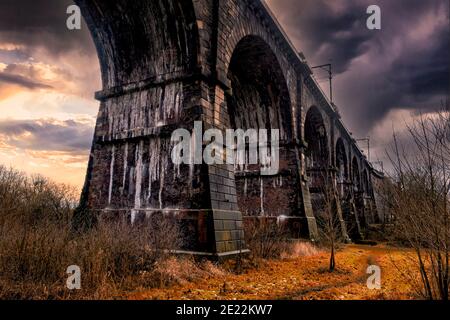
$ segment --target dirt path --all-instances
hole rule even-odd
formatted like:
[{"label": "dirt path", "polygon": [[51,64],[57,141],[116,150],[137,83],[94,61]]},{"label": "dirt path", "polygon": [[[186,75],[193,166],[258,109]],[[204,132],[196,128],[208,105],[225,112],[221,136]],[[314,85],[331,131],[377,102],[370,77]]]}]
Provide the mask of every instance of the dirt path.
[{"label": "dirt path", "polygon": [[[184,300],[219,299],[223,300],[272,299],[294,300],[315,299],[338,299],[343,300],[366,299],[408,299],[412,298],[409,286],[403,282],[396,268],[392,264],[393,259],[401,260],[402,252],[387,248],[383,246],[373,247],[353,245],[348,245],[337,254],[337,270],[333,273],[327,272],[328,258],[328,253],[320,253],[313,256],[292,258],[279,261],[268,261],[262,266],[252,269],[241,275],[228,274],[211,276],[206,278],[173,286],[165,289],[142,289],[129,295],[129,299],[161,299]],[[378,264],[382,269],[382,290],[368,290],[366,283],[368,277],[366,270],[369,264]]]}]

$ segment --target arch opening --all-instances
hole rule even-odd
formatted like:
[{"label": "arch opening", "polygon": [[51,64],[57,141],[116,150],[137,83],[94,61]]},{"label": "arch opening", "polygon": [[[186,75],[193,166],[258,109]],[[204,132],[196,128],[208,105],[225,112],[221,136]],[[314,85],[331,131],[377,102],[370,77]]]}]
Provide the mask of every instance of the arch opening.
[{"label": "arch opening", "polygon": [[262,39],[256,36],[247,36],[240,41],[237,45],[232,56],[228,72],[228,77],[230,81],[232,90],[232,95],[227,97],[227,101],[230,118],[230,123],[231,127],[245,130],[250,129],[280,129],[280,139],[285,140],[291,139],[291,130],[290,101],[288,88],[278,60],[274,53],[267,43]]},{"label": "arch opening", "polygon": [[364,206],[364,195],[363,184],[362,182],[360,168],[356,157],[354,157],[352,161],[352,181],[354,201],[356,213],[360,224],[360,228],[365,225]]},{"label": "arch opening", "polygon": [[317,107],[311,107],[308,111],[305,122],[305,141],[307,144],[307,148],[305,153],[307,174],[309,179],[309,185],[311,193],[320,193],[325,188],[327,177],[329,152],[328,145],[328,136],[323,117],[321,113]]},{"label": "arch opening", "polygon": [[196,24],[195,12],[192,1],[178,0],[168,0],[152,1],[136,0],[132,1],[120,0],[115,1],[97,0],[92,1],[82,0],[75,1],[80,7],[96,44],[102,72],[103,88],[107,89],[122,85],[158,77],[162,78],[191,70],[197,65],[198,39],[198,32]]},{"label": "arch opening", "polygon": [[[227,95],[226,100],[228,110],[230,127],[235,130],[240,129],[244,131],[264,129],[268,130],[268,140],[271,141],[270,129],[279,129],[280,143],[279,157],[280,167],[277,175],[271,176],[262,176],[260,170],[260,164],[250,164],[247,147],[244,165],[235,166],[235,171],[238,206],[244,216],[251,217],[271,217],[275,219],[282,215],[290,215],[294,206],[295,192],[290,190],[289,181],[283,178],[282,171],[288,165],[286,143],[292,139],[291,101],[287,85],[280,65],[276,56],[268,44],[261,38],[257,36],[246,36],[237,44],[232,55],[227,76],[231,85],[231,94]],[[251,142],[247,136],[246,143]],[[282,188],[286,192],[279,192]]]},{"label": "arch opening", "polygon": [[349,176],[348,171],[348,164],[347,155],[344,143],[342,138],[339,138],[336,145],[336,163],[335,163],[337,171],[336,178],[337,188],[341,199],[345,198],[346,191],[346,187],[348,183]]},{"label": "arch opening", "polygon": [[353,189],[355,193],[361,192],[361,180],[358,162],[355,156],[352,161],[352,177]]},{"label": "arch opening", "polygon": [[363,172],[363,187],[365,195],[368,196],[370,195],[370,192],[369,179],[367,170],[365,169]]}]

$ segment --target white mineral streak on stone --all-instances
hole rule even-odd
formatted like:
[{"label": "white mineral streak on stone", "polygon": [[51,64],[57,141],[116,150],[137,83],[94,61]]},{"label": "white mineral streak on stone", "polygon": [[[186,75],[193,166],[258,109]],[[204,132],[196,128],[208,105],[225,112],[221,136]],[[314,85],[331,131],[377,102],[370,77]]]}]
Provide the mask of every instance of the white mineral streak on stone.
[{"label": "white mineral streak on stone", "polygon": [[110,173],[109,189],[108,198],[108,205],[111,205],[112,198],[113,184],[114,173],[115,157],[115,145],[113,145],[112,148],[111,154]]},{"label": "white mineral streak on stone", "polygon": [[155,150],[151,147],[153,147],[153,139],[150,139],[149,148],[149,175],[148,186],[147,201],[147,205],[150,206],[152,191],[152,181],[155,164],[153,160]]},{"label": "white mineral streak on stone", "polygon": [[175,113],[174,117],[177,122],[179,120],[181,103],[181,96],[180,92],[177,92],[176,95],[175,100],[174,111]]},{"label": "white mineral streak on stone", "polygon": [[147,200],[149,206],[151,205],[152,191],[152,185],[159,177],[160,167],[161,141],[158,139],[151,139],[150,141],[149,152],[150,157],[149,162],[149,182]]},{"label": "white mineral streak on stone", "polygon": [[160,183],[159,194],[158,199],[159,197],[159,208],[162,209],[163,209],[163,201],[162,196],[164,189],[165,177],[165,173],[167,169],[168,159],[167,157],[163,156],[161,156],[161,162],[160,179]]},{"label": "white mineral streak on stone", "polygon": [[[158,118],[160,123],[164,125],[168,124],[170,122],[178,121],[180,117],[180,113],[182,100],[181,91],[182,93],[182,84],[178,83],[175,83],[168,85],[162,90],[160,103],[159,114]],[[161,113],[162,109],[162,115]]]},{"label": "white mineral streak on stone", "polygon": [[123,162],[124,162],[123,174],[122,187],[121,194],[122,196],[125,189],[127,172],[128,168],[128,143],[125,143],[124,150],[124,158]]},{"label": "white mineral streak on stone", "polygon": [[174,107],[174,99],[173,84],[168,84],[170,85],[166,86],[164,94],[165,94],[164,100],[164,104],[162,105],[163,117],[164,124],[168,124],[168,120],[170,119],[171,115],[172,108]]},{"label": "white mineral streak on stone", "polygon": [[191,137],[190,155],[189,170],[189,190],[191,194],[192,188],[192,183],[194,174],[195,162],[195,151],[197,146],[196,145],[196,134],[195,130],[194,130]]},{"label": "white mineral streak on stone", "polygon": [[135,209],[140,209],[141,207],[141,196],[142,184],[143,162],[143,151],[144,143],[142,140],[137,146],[136,151],[136,155],[137,161],[136,168],[135,189]]},{"label": "white mineral streak on stone", "polygon": [[264,206],[264,187],[263,180],[260,176],[260,199],[261,211],[261,215],[265,215]]},{"label": "white mineral streak on stone", "polygon": [[248,180],[246,177],[244,180],[244,195],[246,198],[247,194],[248,184]]},{"label": "white mineral streak on stone", "polygon": [[136,219],[137,211],[135,210],[131,210],[131,224],[134,224]]},{"label": "white mineral streak on stone", "polygon": [[108,134],[111,135],[113,131],[113,120],[110,108],[110,103],[108,102],[107,101],[105,109],[106,115],[108,119]]},{"label": "white mineral streak on stone", "polygon": [[[175,159],[172,159],[172,163],[174,163],[174,168],[173,179],[175,182],[176,178],[182,177],[181,176],[181,153],[177,153],[179,154],[175,154]],[[174,150],[173,149],[176,144],[176,143],[171,142],[170,150]]]},{"label": "white mineral streak on stone", "polygon": [[279,177],[274,178],[273,183],[274,188],[277,187],[282,187],[283,185],[283,179],[281,175],[277,176]]}]

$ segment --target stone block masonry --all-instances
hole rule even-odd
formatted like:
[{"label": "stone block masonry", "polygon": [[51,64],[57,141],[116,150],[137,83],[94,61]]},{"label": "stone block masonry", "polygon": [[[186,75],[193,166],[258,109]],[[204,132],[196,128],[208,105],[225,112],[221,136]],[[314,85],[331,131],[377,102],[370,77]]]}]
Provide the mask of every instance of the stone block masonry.
[{"label": "stone block masonry", "polygon": [[[161,215],[178,219],[190,239],[181,250],[216,258],[222,258],[246,251],[244,224],[245,219],[268,218],[290,224],[295,236],[318,239],[316,216],[320,209],[310,200],[320,198],[319,187],[325,183],[336,185],[343,181],[348,182],[337,195],[343,222],[360,226],[368,212],[374,217],[375,202],[358,200],[373,199],[372,179],[379,177],[347,131],[334,107],[324,95],[311,75],[311,70],[306,61],[300,57],[266,5],[258,0],[164,0],[158,1],[136,0],[76,0],[89,27],[98,52],[104,89],[96,94],[100,106],[86,180],[82,196],[80,214],[91,215],[104,214],[129,218],[131,222],[141,216]],[[174,145],[170,138],[175,129],[183,128],[192,131],[196,121],[200,121],[205,129],[280,129],[280,171],[272,176],[263,176],[258,166],[207,165],[203,164],[175,165],[170,156]],[[323,182],[318,178],[324,169],[334,173]]]}]

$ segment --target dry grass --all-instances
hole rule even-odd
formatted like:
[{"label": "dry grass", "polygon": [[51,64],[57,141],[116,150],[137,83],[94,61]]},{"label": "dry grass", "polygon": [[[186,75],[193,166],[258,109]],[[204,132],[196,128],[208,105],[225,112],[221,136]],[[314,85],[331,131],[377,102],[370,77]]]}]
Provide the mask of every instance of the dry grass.
[{"label": "dry grass", "polygon": [[[220,275],[215,275],[164,288],[148,289],[144,288],[124,297],[131,299],[195,300],[275,300],[279,299],[288,300],[396,300],[419,299],[407,279],[403,278],[397,267],[401,266],[403,270],[410,270],[414,264],[404,258],[408,251],[382,246],[372,247],[349,245],[341,248],[337,253],[337,262],[336,271],[332,273],[328,272],[328,266],[329,256],[327,252],[317,251],[317,255],[312,253],[317,249],[308,249],[299,256],[287,258],[283,260],[277,259],[266,260],[264,263],[252,268],[241,274],[227,273]],[[380,266],[382,270],[382,290],[369,290],[366,285],[367,277],[366,270],[370,262]]]},{"label": "dry grass", "polygon": [[292,243],[288,245],[288,249],[281,253],[281,259],[285,260],[288,259],[293,259],[303,257],[310,257],[315,256],[321,253],[322,252],[318,247],[313,244],[309,242],[305,242],[297,241]]},{"label": "dry grass", "polygon": [[[417,297],[402,272],[406,270],[418,270],[404,250],[396,250],[384,247],[366,247],[346,246],[337,253],[337,271],[333,273],[325,272],[329,257],[327,253],[307,242],[290,242],[276,226],[265,224],[247,230],[248,243],[253,251],[253,259],[247,261],[238,275],[233,268],[226,269],[211,262],[197,262],[188,258],[173,257],[169,251],[178,246],[181,239],[176,225],[167,220],[155,219],[133,226],[121,221],[109,222],[100,220],[94,229],[77,234],[69,227],[75,202],[70,187],[57,185],[39,177],[29,178],[18,172],[0,167],[0,299],[112,299],[119,298],[142,299],[409,299]],[[365,272],[368,264],[379,264],[383,271],[383,290],[370,292],[365,285],[366,276]],[[82,290],[71,291],[66,288],[67,266],[78,265],[81,269]]]},{"label": "dry grass", "polygon": [[[152,233],[151,229],[143,227],[133,227],[123,223],[113,223],[100,223],[94,230],[81,234],[73,234],[69,228],[55,225],[51,223],[31,228],[16,226],[9,233],[2,235],[0,242],[0,267],[2,271],[0,278],[0,298],[7,299],[46,299],[91,298],[98,299],[109,298],[122,291],[145,282],[148,287],[156,287],[173,283],[178,283],[177,277],[170,277],[168,273],[174,268],[174,263],[170,264],[170,255],[161,251],[154,250],[146,234]],[[70,291],[65,288],[65,282],[68,276],[66,272],[67,266],[76,265],[81,268],[82,284],[82,291]],[[184,272],[188,272],[189,265],[184,264],[178,268]]]},{"label": "dry grass", "polygon": [[282,254],[290,250],[291,245],[288,239],[288,234],[273,221],[264,219],[256,219],[252,221],[248,221],[245,225],[245,235],[248,248],[251,252],[251,258],[255,261],[259,259],[275,259],[280,258]]},{"label": "dry grass", "polygon": [[[179,282],[183,275],[175,275],[182,272],[187,273],[192,266],[183,261],[176,271],[176,261],[170,259],[170,251],[179,246],[181,240],[177,225],[167,220],[153,219],[134,226],[122,221],[101,221],[91,230],[78,233],[74,232],[71,227],[72,213],[76,203],[74,194],[69,187],[54,184],[41,177],[28,178],[20,172],[0,167],[0,299],[95,299],[112,298],[127,290],[133,290],[143,282],[149,287],[157,287]],[[66,288],[67,268],[73,264],[81,268],[82,290],[71,291]],[[173,274],[167,273],[173,270]]]}]

